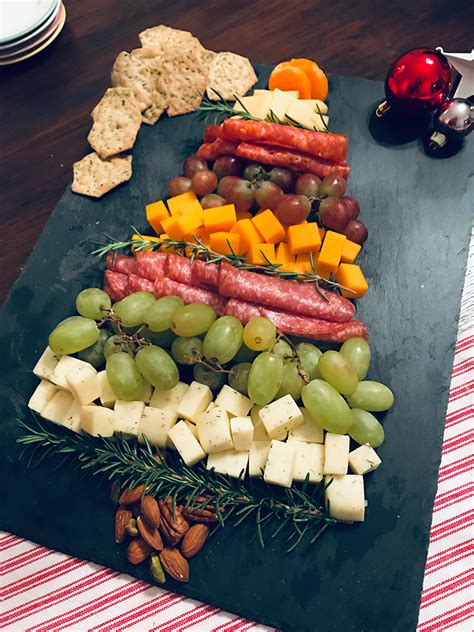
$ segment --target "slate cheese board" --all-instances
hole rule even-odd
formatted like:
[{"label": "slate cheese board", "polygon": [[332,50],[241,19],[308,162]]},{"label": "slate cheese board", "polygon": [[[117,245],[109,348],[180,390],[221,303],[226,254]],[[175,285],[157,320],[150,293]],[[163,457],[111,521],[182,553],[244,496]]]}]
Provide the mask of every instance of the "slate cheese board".
[{"label": "slate cheese board", "polygon": [[[369,375],[391,386],[397,402],[383,421],[387,440],[379,450],[384,466],[366,478],[367,520],[355,526],[341,525],[326,531],[314,545],[305,544],[288,555],[284,541],[273,540],[262,550],[250,525],[220,529],[193,562],[190,583],[167,582],[166,588],[283,630],[334,632],[408,632],[416,627],[437,475],[458,318],[472,218],[473,181],[469,166],[474,164],[472,141],[449,159],[436,160],[426,156],[418,139],[387,143],[375,139],[368,128],[374,104],[383,97],[383,83],[334,75],[330,81],[331,130],[349,134],[350,194],[358,197],[370,235],[360,261],[371,287],[358,306],[358,317],[368,324],[373,360]],[[90,252],[103,233],[126,240],[131,224],[145,230],[144,205],[166,195],[166,182],[180,172],[183,159],[197,148],[203,136],[203,124],[190,115],[161,120],[154,128],[143,127],[133,151],[133,180],[97,201],[65,192],[46,225],[18,281],[14,285],[0,315],[0,353],[3,370],[0,386],[2,437],[0,444],[0,528],[51,548],[149,580],[147,567],[129,565],[124,552],[113,540],[114,509],[108,497],[108,490],[91,477],[84,477],[69,463],[54,472],[54,460],[46,459],[36,470],[29,470],[19,455],[17,419],[31,419],[25,405],[37,381],[30,371],[47,343],[47,336],[57,322],[73,313],[75,295],[86,286],[101,286],[102,268]],[[262,88],[271,69],[257,64]]]}]

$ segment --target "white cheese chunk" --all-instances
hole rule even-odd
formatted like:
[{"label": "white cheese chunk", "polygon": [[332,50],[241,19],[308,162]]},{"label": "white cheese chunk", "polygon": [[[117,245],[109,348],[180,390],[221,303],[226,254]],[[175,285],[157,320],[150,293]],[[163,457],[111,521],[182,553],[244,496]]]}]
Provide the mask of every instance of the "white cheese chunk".
[{"label": "white cheese chunk", "polygon": [[259,412],[260,418],[270,438],[273,439],[280,434],[283,430],[287,431],[304,423],[304,418],[299,408],[291,395],[286,395],[263,407]]},{"label": "white cheese chunk", "polygon": [[244,478],[247,467],[249,455],[249,452],[237,451],[233,449],[218,453],[209,454],[206,466],[207,470],[213,468],[216,472],[236,478]]},{"label": "white cheese chunk", "polygon": [[123,434],[131,436],[138,437],[139,428],[139,424],[142,417],[145,406],[142,401],[132,401],[116,400],[114,407],[114,430]]},{"label": "white cheese chunk", "polygon": [[213,397],[212,392],[208,386],[195,381],[193,381],[180,401],[175,410],[179,417],[196,423],[200,415],[204,412],[211,402]]},{"label": "white cheese chunk", "polygon": [[275,88],[272,100],[270,104],[270,112],[274,114],[279,120],[284,121],[285,116],[287,108],[291,102],[298,98],[299,94],[294,91],[282,91]]},{"label": "white cheese chunk", "polygon": [[93,436],[111,437],[114,432],[114,411],[108,408],[93,405],[91,406],[82,406],[80,410],[80,425],[82,430]]},{"label": "white cheese chunk", "polygon": [[189,466],[193,465],[205,457],[206,455],[198,441],[188,426],[185,421],[180,421],[169,430],[169,438],[173,443],[176,449],[186,464]]},{"label": "white cheese chunk", "polygon": [[306,408],[300,408],[304,420],[303,424],[291,429],[288,434],[288,441],[302,441],[308,443],[317,443],[322,444],[324,441],[324,431],[322,427],[318,425]]},{"label": "white cheese chunk", "polygon": [[232,438],[228,414],[223,408],[217,406],[199,415],[197,423],[198,436],[202,447],[207,454],[226,451],[233,448]]},{"label": "white cheese chunk", "polygon": [[254,428],[250,417],[233,417],[230,421],[230,425],[234,449],[240,451],[246,451],[250,450],[253,438]]},{"label": "white cheese chunk", "polygon": [[253,441],[250,448],[249,455],[249,475],[252,477],[262,477],[268,457],[268,454],[270,449],[271,441],[265,441]]},{"label": "white cheese chunk", "polygon": [[143,435],[145,435],[150,444],[163,449],[167,444],[168,434],[171,428],[176,424],[177,418],[176,413],[168,410],[164,410],[152,407],[145,406],[138,424],[138,442],[144,443]]},{"label": "white cheese chunk", "polygon": [[325,114],[327,111],[327,106],[321,101],[311,99],[309,100],[303,100],[297,99],[289,103],[286,109],[286,120],[292,119],[305,127],[319,131],[324,131],[327,127],[330,118]]},{"label": "white cheese chunk", "polygon": [[40,414],[41,414],[44,409],[48,403],[59,390],[57,386],[46,380],[41,380],[32,395],[28,403],[28,407],[32,410]]},{"label": "white cheese chunk", "polygon": [[61,388],[68,390],[68,384],[66,380],[66,376],[69,372],[82,366],[93,366],[88,363],[80,360],[71,356],[64,355],[60,357],[60,359],[57,365],[54,370],[50,380]]},{"label": "white cheese chunk", "polygon": [[67,413],[73,402],[73,397],[70,392],[63,390],[58,390],[46,405],[42,411],[41,416],[48,420],[61,425],[65,418]]},{"label": "white cheese chunk", "polygon": [[348,435],[342,435],[327,432],[325,438],[324,474],[342,475],[347,473],[350,439]]},{"label": "white cheese chunk", "polygon": [[100,399],[102,406],[113,407],[117,398],[113,390],[107,377],[106,370],[97,373],[97,377],[101,390]]},{"label": "white cheese chunk", "polygon": [[299,442],[296,441],[291,444],[295,446],[295,457],[293,473],[293,479],[297,481],[304,481],[309,474],[308,481],[311,483],[319,483],[323,478],[324,452],[324,446],[320,444]]},{"label": "white cheese chunk", "polygon": [[50,380],[57,365],[61,356],[54,353],[49,346],[46,348],[33,369],[33,372],[38,378]]},{"label": "white cheese chunk", "polygon": [[75,432],[79,432],[81,428],[80,418],[81,404],[76,400],[74,400],[71,405],[64,418],[62,425]]},{"label": "white cheese chunk", "polygon": [[368,444],[361,446],[349,453],[349,464],[350,468],[355,474],[362,475],[372,471],[378,468],[382,462],[380,458],[372,447]]},{"label": "white cheese chunk", "polygon": [[150,401],[150,406],[173,412],[175,412],[179,404],[187,392],[189,387],[186,383],[179,382],[172,389],[164,390],[155,389]]},{"label": "white cheese chunk", "polygon": [[189,421],[185,421],[186,424],[196,438],[197,439],[199,440],[198,430],[196,425]]},{"label": "white cheese chunk", "polygon": [[234,416],[243,417],[247,416],[252,406],[252,401],[247,397],[227,385],[224,385],[215,400],[215,404]]},{"label": "white cheese chunk", "polygon": [[273,92],[268,90],[261,90],[248,97],[240,97],[241,104],[237,100],[234,105],[234,109],[241,111],[243,109],[242,105],[251,114],[257,118],[264,120],[268,113],[273,96]]},{"label": "white cheese chunk", "polygon": [[326,476],[325,481],[327,485],[325,492],[325,498],[327,510],[332,518],[345,522],[359,522],[364,521],[365,511],[365,502],[363,476],[359,475],[341,475],[339,476]]},{"label": "white cheese chunk", "polygon": [[101,389],[100,384],[97,378],[97,372],[93,366],[85,364],[74,368],[65,375],[65,377],[68,387],[74,398],[82,405],[90,404],[100,397],[101,393]]},{"label": "white cheese chunk", "polygon": [[296,449],[294,443],[286,443],[276,440],[272,440],[264,473],[264,480],[268,483],[290,488],[293,480],[293,472]]},{"label": "white cheese chunk", "polygon": [[[265,441],[270,442],[271,440],[259,415],[259,413],[263,406],[254,405],[250,412],[251,419],[254,427],[253,441]],[[287,439],[288,433],[286,429],[282,428],[273,438],[283,441]]]}]

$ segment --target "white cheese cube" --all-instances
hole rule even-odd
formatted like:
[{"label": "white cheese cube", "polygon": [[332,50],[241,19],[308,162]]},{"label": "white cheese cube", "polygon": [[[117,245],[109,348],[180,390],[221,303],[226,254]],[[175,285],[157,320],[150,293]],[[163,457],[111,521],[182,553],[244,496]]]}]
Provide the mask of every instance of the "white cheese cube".
[{"label": "white cheese cube", "polygon": [[53,384],[46,380],[41,380],[32,395],[28,403],[28,407],[32,410],[40,414],[52,398],[59,390],[56,385]]},{"label": "white cheese cube", "polygon": [[59,361],[52,374],[50,381],[62,388],[68,390],[69,388],[66,378],[67,374],[74,369],[84,366],[93,366],[88,363],[80,360],[71,356],[64,355],[60,357]]},{"label": "white cheese cube", "polygon": [[208,386],[195,381],[193,381],[177,406],[175,410],[179,417],[196,423],[199,417],[206,409],[212,401],[212,392]]},{"label": "white cheese cube", "polygon": [[172,412],[176,411],[178,405],[188,390],[189,386],[185,383],[179,381],[173,389],[163,390],[155,389],[150,401],[150,406],[158,408]]},{"label": "white cheese cube", "polygon": [[253,438],[254,428],[250,417],[234,417],[230,420],[230,424],[234,450],[245,451],[250,450]]},{"label": "white cheese cube", "polygon": [[324,432],[323,428],[319,426],[310,414],[305,408],[299,408],[305,421],[300,426],[291,429],[288,434],[288,441],[300,441],[308,443],[317,443],[321,444],[324,443]]},{"label": "white cheese cube", "polygon": [[233,444],[232,439],[228,414],[223,408],[217,406],[199,415],[197,426],[199,440],[204,451],[209,454],[224,451],[233,448]]},{"label": "white cheese cube", "polygon": [[41,379],[45,379],[50,380],[57,365],[61,356],[54,353],[48,345],[32,370],[34,374]]},{"label": "white cheese cube", "polygon": [[284,121],[286,111],[290,103],[298,98],[298,94],[294,95],[294,91],[282,91],[275,88],[273,98],[270,104],[270,110],[280,121]]},{"label": "white cheese cube", "polygon": [[206,466],[207,469],[212,469],[221,474],[227,475],[234,478],[244,478],[247,467],[249,455],[249,453],[242,451],[237,451],[232,449],[215,454],[209,454]]},{"label": "white cheese cube", "polygon": [[216,405],[221,407],[233,416],[242,417],[247,416],[252,406],[252,401],[247,397],[227,385],[224,385],[216,398],[215,403]]},{"label": "white cheese cube", "polygon": [[382,462],[380,458],[372,447],[368,444],[361,446],[349,453],[349,465],[351,469],[355,474],[362,475],[372,471],[378,468]]},{"label": "white cheese cube", "polygon": [[294,443],[286,443],[276,440],[272,440],[264,473],[264,480],[268,483],[290,488],[293,480],[293,472],[296,449]]},{"label": "white cheese cube", "polygon": [[326,507],[330,516],[338,520],[346,522],[358,522],[364,521],[365,511],[365,502],[363,476],[359,475],[341,475],[339,476],[326,476],[325,481],[327,485],[325,492]]},{"label": "white cheese cube", "polygon": [[141,401],[148,405],[150,404],[153,393],[153,389],[152,385],[145,380],[143,380],[144,384],[142,393],[139,399]]},{"label": "white cheese cube", "polygon": [[253,441],[250,448],[249,457],[249,475],[252,477],[262,477],[268,457],[268,454],[270,449],[271,441],[267,440],[268,441]]},{"label": "white cheese cube", "polygon": [[75,367],[65,375],[65,378],[68,386],[68,390],[72,393],[74,398],[82,405],[90,404],[100,397],[101,393],[101,389],[100,384],[97,378],[97,372],[93,366],[85,364],[87,365]]},{"label": "white cheese cube", "polygon": [[107,377],[106,370],[97,373],[97,377],[101,390],[100,399],[102,406],[113,407],[117,398],[113,390]]},{"label": "white cheese cube", "polygon": [[82,430],[93,436],[112,437],[114,432],[114,411],[108,408],[92,405],[90,406],[82,406],[80,410],[80,424]]},{"label": "white cheese cube", "polygon": [[212,409],[216,407],[215,401],[214,403],[212,400],[204,412],[208,412],[207,411]]},{"label": "white cheese cube", "polygon": [[198,430],[196,425],[189,421],[185,421],[186,424],[196,438],[197,439],[199,440]]},{"label": "white cheese cube", "polygon": [[46,405],[42,411],[41,416],[48,420],[61,425],[65,418],[67,413],[73,402],[73,397],[70,392],[63,390],[58,390]]},{"label": "white cheese cube", "polygon": [[151,407],[145,405],[138,426],[138,442],[144,443],[143,435],[145,435],[150,444],[162,448],[166,446],[168,437],[168,433],[172,427],[176,424],[177,418],[176,413],[169,411]]},{"label": "white cheese cube", "polygon": [[324,452],[324,446],[320,444],[299,442],[294,441],[290,445],[294,445],[296,449],[293,473],[293,479],[297,481],[304,481],[309,474],[308,479],[310,483],[319,483],[323,478]]},{"label": "white cheese cube", "polygon": [[[265,441],[270,442],[271,440],[259,415],[259,413],[263,406],[254,405],[250,412],[251,419],[254,427],[253,441]],[[288,434],[287,429],[283,428],[277,433],[276,433],[274,438],[281,441],[286,441]]]},{"label": "white cheese cube", "polygon": [[200,444],[187,425],[185,421],[180,421],[169,430],[169,438],[173,443],[176,449],[186,464],[189,466],[193,465],[202,459],[206,456]]},{"label": "white cheese cube", "polygon": [[80,418],[81,404],[76,400],[74,400],[71,405],[64,418],[62,425],[75,432],[79,432],[81,428]]},{"label": "white cheese cube", "polygon": [[143,414],[145,406],[142,401],[132,401],[116,400],[114,407],[114,428],[115,432],[119,432],[125,435],[138,437],[139,428],[139,424]]},{"label": "white cheese cube", "polygon": [[325,438],[324,474],[342,475],[347,473],[350,439],[348,435],[342,435],[327,432]]},{"label": "white cheese cube", "polygon": [[299,408],[291,395],[286,395],[268,405],[263,407],[259,412],[260,418],[270,438],[273,439],[280,434],[283,430],[287,431],[304,423],[304,418]]}]

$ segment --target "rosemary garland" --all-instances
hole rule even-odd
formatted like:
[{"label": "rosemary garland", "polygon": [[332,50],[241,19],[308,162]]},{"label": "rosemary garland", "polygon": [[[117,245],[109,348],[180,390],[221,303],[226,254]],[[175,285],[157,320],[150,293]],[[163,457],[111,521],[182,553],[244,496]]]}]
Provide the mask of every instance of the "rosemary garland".
[{"label": "rosemary garland", "polygon": [[[143,484],[149,494],[159,497],[171,496],[174,506],[181,502],[187,507],[203,508],[214,502],[219,526],[232,522],[236,526],[251,518],[255,522],[256,534],[261,546],[265,547],[265,538],[273,539],[286,530],[288,546],[287,552],[292,552],[307,536],[311,545],[327,527],[335,525],[337,521],[329,517],[324,509],[323,496],[327,485],[324,481],[308,490],[308,479],[298,488],[278,489],[259,481],[232,479],[205,468],[202,462],[189,468],[176,455],[168,453],[167,459],[158,460],[145,436],[143,445],[128,441],[119,436],[108,438],[96,437],[86,434],[78,434],[66,429],[45,427],[37,418],[34,426],[19,420],[19,424],[26,433],[16,440],[26,449],[33,448],[27,467],[35,467],[48,456],[59,455],[63,457],[57,468],[71,459],[75,460],[78,468],[92,475],[101,475],[115,485],[120,484],[121,489],[132,489]],[[206,500],[195,506],[194,501],[201,496],[206,496]]]}]

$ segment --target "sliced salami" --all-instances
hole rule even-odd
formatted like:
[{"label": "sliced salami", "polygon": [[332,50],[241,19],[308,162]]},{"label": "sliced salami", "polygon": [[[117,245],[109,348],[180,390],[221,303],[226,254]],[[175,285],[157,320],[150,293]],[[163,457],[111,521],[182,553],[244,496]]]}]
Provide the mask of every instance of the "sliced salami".
[{"label": "sliced salami", "polygon": [[173,295],[181,297],[187,303],[204,303],[213,307],[218,315],[224,314],[227,299],[211,291],[186,285],[167,278],[161,278],[155,284],[155,296],[160,297],[162,296]]},{"label": "sliced salami", "polygon": [[242,324],[246,324],[253,319],[262,316],[262,307],[256,304],[250,303],[236,299],[230,299],[227,303],[225,311],[225,314],[233,316],[240,320]]},{"label": "sliced salami", "polygon": [[129,275],[128,282],[128,292],[129,294],[140,291],[149,292],[154,293],[154,282],[142,277],[141,277],[133,273]]},{"label": "sliced salami", "polygon": [[219,137],[219,131],[220,125],[206,125],[205,130],[204,137],[203,141],[206,143],[209,143],[215,140]]},{"label": "sliced salami", "polygon": [[196,152],[198,157],[208,161],[213,161],[222,156],[227,155],[235,155],[239,143],[218,138],[212,142],[206,142],[202,144]]},{"label": "sliced salami", "polygon": [[214,263],[207,263],[201,260],[195,259],[192,265],[192,285],[206,289],[218,289],[220,268],[218,264]]},{"label": "sliced salami", "polygon": [[193,285],[192,280],[192,265],[189,259],[179,255],[173,254],[169,254],[167,258],[166,264],[164,272],[165,276],[172,280],[189,285]]},{"label": "sliced salami", "polygon": [[128,275],[112,270],[106,270],[104,276],[104,290],[110,297],[112,301],[116,302],[124,298],[128,295],[129,291],[128,290],[129,279]]},{"label": "sliced salami", "polygon": [[112,270],[124,274],[137,273],[137,263],[135,257],[131,256],[127,256],[114,253],[109,253],[106,259],[106,265],[107,269]]},{"label": "sliced salami", "polygon": [[150,252],[144,251],[136,253],[136,261],[137,263],[136,274],[143,278],[147,279],[154,282],[158,279],[163,277],[165,273],[165,268],[168,255],[164,253],[151,251]]},{"label": "sliced salami", "polygon": [[320,295],[312,283],[303,283],[241,270],[223,262],[220,269],[219,284],[219,293],[225,296],[239,299],[268,307],[290,311],[295,314],[304,315],[336,322],[345,322],[351,320],[355,312],[355,306],[348,300],[336,293],[323,290],[322,291],[327,300]]}]

